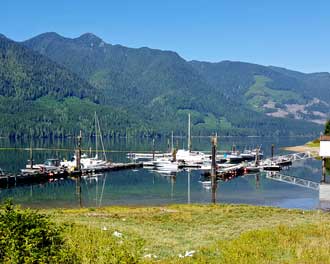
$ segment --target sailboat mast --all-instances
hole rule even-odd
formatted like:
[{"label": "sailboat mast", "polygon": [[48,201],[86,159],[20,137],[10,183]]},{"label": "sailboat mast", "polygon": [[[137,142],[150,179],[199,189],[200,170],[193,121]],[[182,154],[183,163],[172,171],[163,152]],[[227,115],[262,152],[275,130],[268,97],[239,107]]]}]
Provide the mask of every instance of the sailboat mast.
[{"label": "sailboat mast", "polygon": [[30,168],[33,169],[33,155],[32,140],[32,132],[30,128]]},{"label": "sailboat mast", "polygon": [[190,122],[191,124],[190,117],[190,112],[188,115],[188,149],[190,153],[191,149],[191,127]]},{"label": "sailboat mast", "polygon": [[97,116],[97,121],[98,129],[100,137],[100,142],[102,147],[103,153],[103,158],[106,162],[107,158],[106,155],[103,141],[102,134],[99,121],[99,119]]},{"label": "sailboat mast", "polygon": [[171,135],[171,152],[175,151],[174,150],[174,135],[172,130]]},{"label": "sailboat mast", "polygon": [[96,110],[95,113],[95,133],[96,147],[96,153],[95,157],[97,160],[98,156],[98,142],[97,127],[97,119]]}]

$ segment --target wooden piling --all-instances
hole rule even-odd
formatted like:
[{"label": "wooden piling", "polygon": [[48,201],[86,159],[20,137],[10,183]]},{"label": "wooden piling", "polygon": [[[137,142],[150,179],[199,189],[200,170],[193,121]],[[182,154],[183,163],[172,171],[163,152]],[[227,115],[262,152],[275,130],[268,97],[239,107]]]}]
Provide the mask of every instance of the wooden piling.
[{"label": "wooden piling", "polygon": [[174,163],[176,160],[177,149],[173,149],[172,153],[172,157]]},{"label": "wooden piling", "polygon": [[271,157],[273,160],[274,154],[274,144],[272,144],[271,147]]},{"label": "wooden piling", "polygon": [[259,166],[259,149],[257,146],[256,151],[255,162],[255,166]]},{"label": "wooden piling", "polygon": [[155,140],[153,137],[152,144],[152,159],[155,160]]},{"label": "wooden piling", "polygon": [[33,169],[33,153],[32,146],[30,146],[30,169]]},{"label": "wooden piling", "polygon": [[79,205],[81,208],[82,206],[81,189],[81,148],[82,134],[80,130],[80,133],[78,137],[78,141],[76,153],[76,165],[78,173],[78,175],[76,183],[76,194],[78,199]]},{"label": "wooden piling", "polygon": [[236,145],[234,143],[232,146],[232,152],[235,153],[236,151]]},{"label": "wooden piling", "polygon": [[324,183],[326,182],[326,159],[324,156],[322,159],[322,177],[321,182]]},{"label": "wooden piling", "polygon": [[216,161],[217,143],[217,137],[215,136],[213,136],[211,140],[212,148],[211,165],[211,182],[212,194],[212,198],[211,200],[215,205],[216,201],[216,191],[217,187],[216,174]]},{"label": "wooden piling", "polygon": [[76,153],[76,167],[78,171],[81,171],[81,147],[82,135],[80,130],[80,133],[78,137],[77,136],[78,140],[78,141]]}]

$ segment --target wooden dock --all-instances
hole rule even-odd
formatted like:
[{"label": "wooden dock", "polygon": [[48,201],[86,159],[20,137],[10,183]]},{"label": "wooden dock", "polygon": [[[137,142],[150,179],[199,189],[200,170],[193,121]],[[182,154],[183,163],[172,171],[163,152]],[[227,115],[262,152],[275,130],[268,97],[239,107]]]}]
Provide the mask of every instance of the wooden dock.
[{"label": "wooden dock", "polygon": [[44,183],[55,180],[60,180],[65,179],[69,177],[77,177],[87,175],[91,175],[104,172],[124,170],[140,168],[142,167],[142,163],[112,163],[107,165],[103,166],[96,167],[92,169],[83,169],[80,171],[70,171],[64,168],[60,168],[56,170],[40,172],[37,171],[29,173],[13,174],[7,174],[5,173],[0,175],[0,188],[7,188],[14,187],[22,185],[26,185]]}]

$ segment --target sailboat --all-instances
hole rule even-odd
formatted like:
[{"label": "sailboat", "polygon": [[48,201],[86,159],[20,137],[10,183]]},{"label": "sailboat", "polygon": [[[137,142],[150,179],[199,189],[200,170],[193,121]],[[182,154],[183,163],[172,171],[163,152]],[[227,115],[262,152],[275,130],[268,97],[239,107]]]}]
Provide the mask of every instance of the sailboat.
[{"label": "sailboat", "polygon": [[190,112],[188,115],[188,146],[187,144],[188,149],[187,150],[183,149],[179,149],[176,153],[176,159],[179,161],[181,161],[186,164],[184,165],[191,166],[195,166],[199,164],[202,164],[204,160],[205,160],[207,156],[202,152],[198,151],[192,151],[191,136],[191,123]]},{"label": "sailboat", "polygon": [[175,151],[173,145],[173,132],[172,135],[172,152],[174,153],[173,157],[171,156],[159,158],[155,159],[152,163],[157,169],[157,170],[166,171],[176,171],[181,168],[184,167],[200,167],[203,162],[206,158],[205,154],[201,152],[192,151],[191,148],[191,133],[190,116],[190,112],[188,115],[188,148],[187,150],[183,149],[178,149],[180,150]]},{"label": "sailboat", "polygon": [[[103,142],[100,126],[99,120],[95,111],[95,155],[94,157],[89,157],[85,154],[82,155],[80,160],[81,168],[83,169],[92,170],[104,166],[108,165],[108,161],[107,160]],[[61,166],[68,168],[71,168],[76,166],[76,156],[74,155],[72,159],[69,161],[65,161],[61,162]],[[99,159],[98,154],[99,153],[98,148],[98,135],[100,138],[100,142],[102,147],[103,153],[103,159]]]}]

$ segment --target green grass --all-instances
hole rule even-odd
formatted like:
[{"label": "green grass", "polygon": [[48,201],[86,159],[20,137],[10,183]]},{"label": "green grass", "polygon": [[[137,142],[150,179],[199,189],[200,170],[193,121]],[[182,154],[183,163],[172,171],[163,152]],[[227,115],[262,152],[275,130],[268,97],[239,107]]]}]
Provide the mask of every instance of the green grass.
[{"label": "green grass", "polygon": [[261,264],[266,263],[330,263],[330,239],[329,222],[323,222],[316,224],[304,224],[292,227],[282,225],[269,229],[256,230],[243,233],[238,237],[229,241],[221,241],[215,244],[194,259],[194,262],[203,263],[257,263]]},{"label": "green grass", "polygon": [[260,107],[262,106],[270,100],[276,103],[284,104],[290,101],[293,101],[300,104],[304,103],[304,101],[299,94],[291,91],[283,90],[275,90],[267,87],[268,82],[269,83],[273,81],[271,79],[261,75],[257,75],[253,77],[255,78],[255,82],[249,89],[245,94],[245,96],[248,100],[248,102],[252,107],[256,108],[261,111]]},{"label": "green grass", "polygon": [[[114,258],[108,251],[117,252],[124,264],[128,257],[133,264],[133,261],[171,263],[191,262],[196,263],[315,263],[320,260],[330,258],[330,220],[330,215],[319,211],[306,211],[242,205],[173,205],[162,207],[112,207],[93,209],[50,210],[46,211],[58,223],[73,223],[66,231],[67,242],[75,248],[83,263],[112,263],[109,259]],[[194,257],[181,258],[177,256],[191,250],[196,250]],[[158,258],[152,260],[142,257],[149,254]],[[122,233],[122,237],[118,238],[113,235],[115,231]],[[317,246],[323,245],[317,252]]]},{"label": "green grass", "polygon": [[320,140],[318,139],[316,139],[312,141],[306,143],[307,146],[312,147],[320,147]]}]

